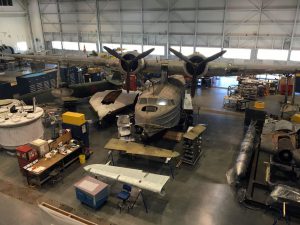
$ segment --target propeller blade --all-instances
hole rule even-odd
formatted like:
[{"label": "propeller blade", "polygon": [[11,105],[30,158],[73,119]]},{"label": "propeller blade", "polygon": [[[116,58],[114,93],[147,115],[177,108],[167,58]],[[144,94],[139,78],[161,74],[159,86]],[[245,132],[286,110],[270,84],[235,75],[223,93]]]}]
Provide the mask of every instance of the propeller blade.
[{"label": "propeller blade", "polygon": [[153,52],[155,48],[152,48],[140,54],[136,57],[133,59],[136,61],[141,59],[147,56],[148,55],[152,52]]},{"label": "propeller blade", "polygon": [[197,85],[197,77],[198,76],[194,75],[191,82],[191,97],[193,98],[195,95],[195,93]]},{"label": "propeller blade", "polygon": [[194,65],[188,58],[179,52],[171,48],[169,48],[170,51],[179,58],[181,59],[187,63],[192,64],[190,65]]},{"label": "propeller blade", "polygon": [[126,62],[127,64],[126,60],[123,59],[121,55],[119,55],[116,51],[105,46],[103,48],[110,54],[115,57],[122,61]]},{"label": "propeller blade", "polygon": [[201,64],[206,63],[207,63],[216,59],[220,57],[225,53],[226,53],[226,50],[224,50],[211,56],[202,61]]}]

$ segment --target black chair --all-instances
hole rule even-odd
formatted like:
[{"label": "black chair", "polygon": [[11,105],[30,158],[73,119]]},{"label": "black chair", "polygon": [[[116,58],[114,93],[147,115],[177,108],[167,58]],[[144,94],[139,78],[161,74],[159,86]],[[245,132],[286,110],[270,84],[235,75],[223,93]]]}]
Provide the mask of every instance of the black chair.
[{"label": "black chair", "polygon": [[[132,186],[131,188],[131,186],[127,184],[123,184],[123,186],[122,191],[118,193],[117,198],[121,199],[122,201],[123,202],[119,203],[120,212],[121,214],[122,209],[126,207],[127,205],[127,202],[131,195]],[[130,207],[129,206],[127,208],[129,212],[129,210]]]}]

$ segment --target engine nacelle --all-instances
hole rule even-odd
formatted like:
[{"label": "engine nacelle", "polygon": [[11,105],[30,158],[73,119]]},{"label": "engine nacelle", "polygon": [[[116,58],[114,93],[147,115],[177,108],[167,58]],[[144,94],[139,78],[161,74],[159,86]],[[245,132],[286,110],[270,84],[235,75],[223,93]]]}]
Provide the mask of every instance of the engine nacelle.
[{"label": "engine nacelle", "polygon": [[[130,71],[132,73],[136,73],[142,69],[144,68],[145,64],[144,59],[141,59],[133,63],[132,67]],[[129,60],[133,59],[140,54],[136,51],[129,51],[131,52],[126,52],[122,54],[122,56],[125,60]],[[120,65],[121,69],[125,72],[127,72],[127,65],[122,61],[120,61]]]},{"label": "engine nacelle", "polygon": [[[189,60],[194,63],[199,63],[206,59],[207,58],[203,55],[198,53],[191,54],[193,55],[188,56]],[[194,75],[194,70],[193,66],[185,62],[184,65],[184,72],[189,75],[192,76]],[[207,63],[204,64],[200,66],[202,67],[198,68],[196,75],[202,75],[206,74],[208,70],[208,66]]]}]

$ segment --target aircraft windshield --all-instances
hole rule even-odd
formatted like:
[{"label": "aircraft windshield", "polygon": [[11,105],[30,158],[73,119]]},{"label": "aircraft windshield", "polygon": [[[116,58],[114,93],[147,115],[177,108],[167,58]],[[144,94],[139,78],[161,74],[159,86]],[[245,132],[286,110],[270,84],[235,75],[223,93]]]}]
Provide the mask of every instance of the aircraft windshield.
[{"label": "aircraft windshield", "polygon": [[139,100],[139,104],[157,105],[161,106],[165,106],[169,105],[167,106],[175,105],[174,100],[170,99],[156,98],[140,98]]}]

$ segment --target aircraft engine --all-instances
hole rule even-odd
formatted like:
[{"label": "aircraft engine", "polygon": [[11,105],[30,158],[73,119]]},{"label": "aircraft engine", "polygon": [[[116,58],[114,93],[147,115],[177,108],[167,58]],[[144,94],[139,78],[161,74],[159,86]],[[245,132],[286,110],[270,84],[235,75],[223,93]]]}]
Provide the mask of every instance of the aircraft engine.
[{"label": "aircraft engine", "polygon": [[[206,63],[203,64],[200,63],[206,59],[206,57],[201,54],[197,53],[195,53],[189,56],[188,55],[188,59],[193,63],[197,64],[201,64],[201,65],[197,68],[197,76],[201,75],[205,75],[203,74],[207,73],[208,68],[208,64]],[[194,71],[194,67],[189,63],[185,62],[184,65],[184,72],[189,75],[193,77],[196,71]]]},{"label": "aircraft engine", "polygon": [[[136,73],[142,69],[144,68],[145,64],[144,59],[134,60],[139,54],[137,51],[130,51],[132,52],[127,52],[123,54],[122,53],[122,58],[126,60],[127,61],[132,61],[132,65],[130,67],[130,72],[132,73]],[[121,69],[125,72],[127,72],[127,65],[124,61],[120,60],[120,65]]]},{"label": "aircraft engine", "polygon": [[185,56],[181,53],[171,48],[169,48],[170,51],[179,58],[185,62],[184,65],[184,71],[192,77],[191,90],[191,96],[194,97],[195,93],[197,78],[200,75],[202,75],[206,73],[208,69],[208,63],[222,56],[226,51],[221,51],[207,58],[202,55],[198,53],[193,54],[188,57]]},{"label": "aircraft engine", "polygon": [[154,51],[154,48],[148,50],[140,54],[136,51],[130,52],[128,52],[122,55],[119,55],[116,51],[105,46],[104,47],[104,48],[106,51],[120,60],[120,64],[121,68],[125,73],[126,71],[126,85],[127,93],[129,93],[130,84],[130,73],[135,73],[137,72],[144,67],[144,62],[143,58],[144,58],[148,55],[153,51]]}]

